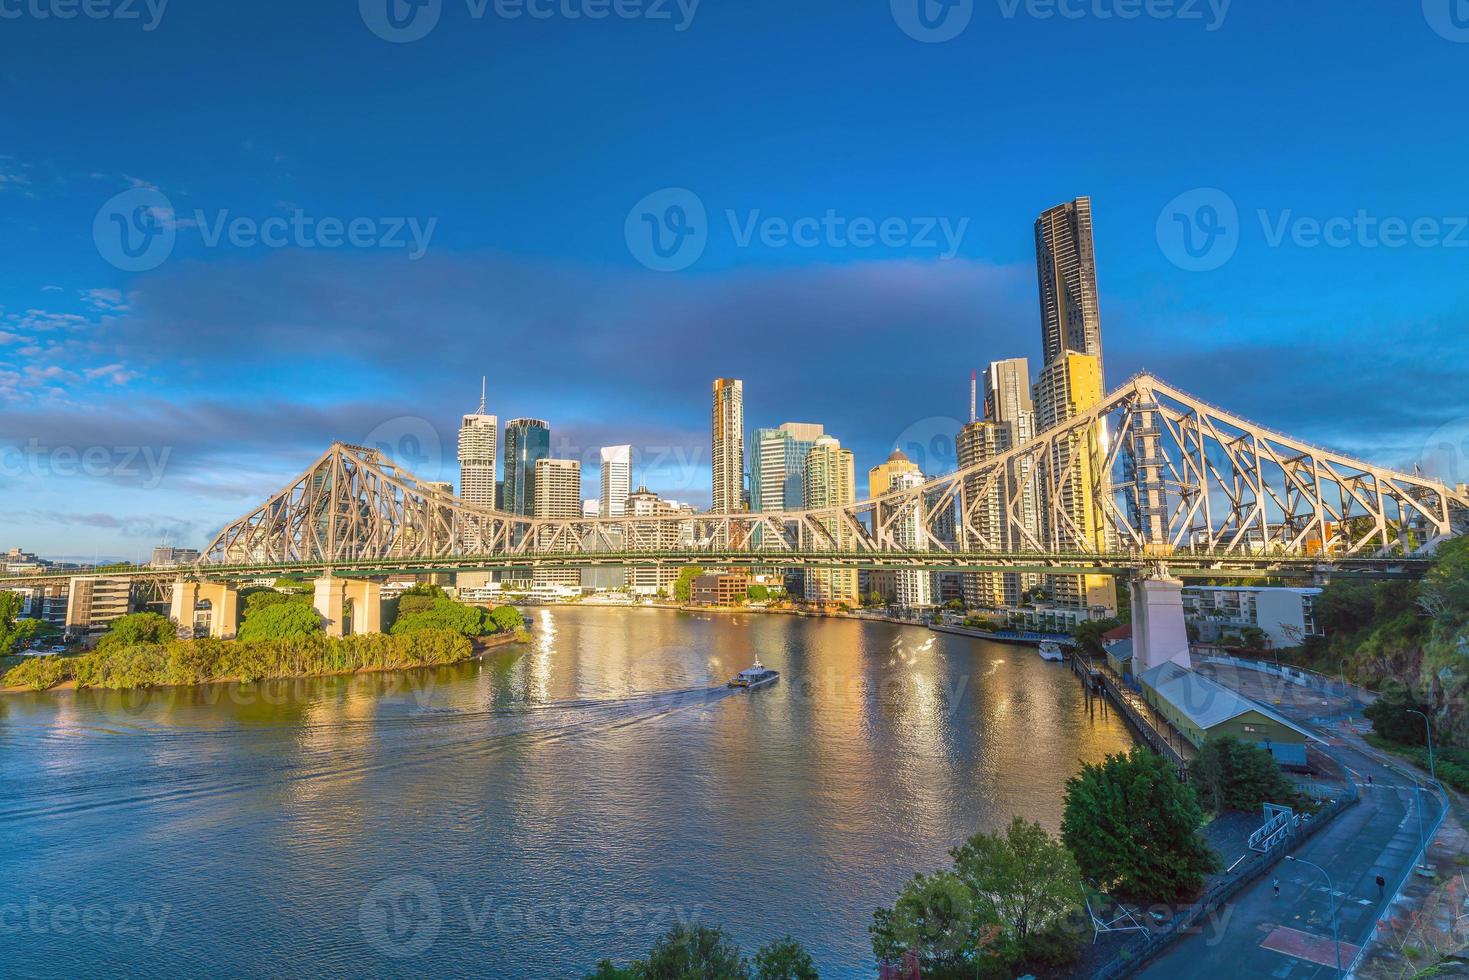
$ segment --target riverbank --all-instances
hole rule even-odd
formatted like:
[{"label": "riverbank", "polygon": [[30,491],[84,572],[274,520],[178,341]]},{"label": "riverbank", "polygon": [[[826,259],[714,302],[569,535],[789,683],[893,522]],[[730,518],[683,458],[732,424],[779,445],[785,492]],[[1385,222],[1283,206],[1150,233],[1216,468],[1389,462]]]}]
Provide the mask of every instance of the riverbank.
[{"label": "riverbank", "polygon": [[521,640],[515,632],[472,638],[445,631],[427,630],[403,635],[375,634],[343,638],[307,637],[284,641],[181,640],[160,646],[131,647],[70,657],[32,658],[0,676],[0,695],[90,689],[129,690],[365,674],[443,666],[464,662]]}]

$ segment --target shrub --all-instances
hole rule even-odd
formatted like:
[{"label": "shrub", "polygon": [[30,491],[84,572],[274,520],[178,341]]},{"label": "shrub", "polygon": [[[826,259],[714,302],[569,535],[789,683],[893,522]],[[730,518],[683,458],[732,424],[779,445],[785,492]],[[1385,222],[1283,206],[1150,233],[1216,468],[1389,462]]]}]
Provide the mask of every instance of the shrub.
[{"label": "shrub", "polygon": [[116,620],[97,645],[98,650],[141,644],[160,644],[177,638],[177,628],[169,618],[154,612],[143,612],[123,616]]},{"label": "shrub", "polygon": [[47,689],[75,677],[72,663],[75,658],[52,656],[28,658],[4,674],[0,681],[0,686],[13,687],[25,687],[38,691]]},{"label": "shrub", "polygon": [[266,605],[253,611],[246,617],[239,630],[238,637],[241,641],[276,640],[304,637],[320,633],[323,629],[321,617],[311,604],[289,601]]},{"label": "shrub", "polygon": [[523,629],[524,621],[522,614],[514,606],[502,605],[497,607],[489,613],[489,618],[493,625],[495,632],[503,632]]},{"label": "shrub", "polygon": [[467,637],[476,637],[484,635],[490,630],[486,623],[486,612],[481,608],[463,604],[447,598],[432,599],[428,608],[405,615],[401,612],[391,628],[391,634],[400,635],[426,630],[449,630]]}]

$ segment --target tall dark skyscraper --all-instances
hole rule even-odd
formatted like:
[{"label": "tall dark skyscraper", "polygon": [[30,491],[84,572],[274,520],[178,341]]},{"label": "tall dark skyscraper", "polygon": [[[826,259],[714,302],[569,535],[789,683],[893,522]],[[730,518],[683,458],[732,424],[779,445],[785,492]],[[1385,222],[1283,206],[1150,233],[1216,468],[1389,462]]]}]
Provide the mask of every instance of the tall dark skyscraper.
[{"label": "tall dark skyscraper", "polygon": [[500,507],[507,512],[519,515],[533,515],[535,507],[535,468],[537,460],[550,458],[550,435],[548,423],[539,419],[519,418],[506,422],[503,450],[504,470]]},{"label": "tall dark skyscraper", "polygon": [[1035,232],[1044,358],[1046,366],[1056,362],[1068,350],[1101,358],[1100,324],[1093,238],[1091,199],[1084,196],[1044,211],[1035,222]]}]

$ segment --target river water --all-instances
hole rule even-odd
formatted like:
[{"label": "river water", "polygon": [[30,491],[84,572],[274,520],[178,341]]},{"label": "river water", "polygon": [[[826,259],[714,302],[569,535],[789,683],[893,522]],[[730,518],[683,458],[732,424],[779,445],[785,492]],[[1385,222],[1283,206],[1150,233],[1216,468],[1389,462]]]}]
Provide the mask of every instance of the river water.
[{"label": "river water", "polygon": [[[458,975],[579,977],[601,958],[632,959],[679,920],[721,925],[748,950],[789,932],[811,948],[824,976],[875,976],[866,926],[913,872],[946,865],[948,848],[976,831],[999,829],[1016,813],[1058,830],[1064,781],[1082,765],[1131,744],[1120,717],[1089,706],[1066,666],[1042,662],[1033,650],[882,623],[611,608],[536,608],[534,640],[452,668],[245,686],[217,685],[138,693],[88,692],[0,696],[0,976]],[[778,685],[748,693],[715,687],[758,655],[783,674]]]}]

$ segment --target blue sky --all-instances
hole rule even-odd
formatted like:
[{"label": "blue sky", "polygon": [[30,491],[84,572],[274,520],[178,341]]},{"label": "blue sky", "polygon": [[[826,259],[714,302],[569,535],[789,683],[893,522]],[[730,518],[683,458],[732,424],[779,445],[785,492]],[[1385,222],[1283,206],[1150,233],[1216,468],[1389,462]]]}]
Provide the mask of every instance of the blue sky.
[{"label": "blue sky", "polygon": [[[1093,197],[1109,382],[1145,368],[1204,398],[1287,432],[1392,465],[1424,464],[1469,481],[1469,199],[1462,89],[1469,74],[1469,13],[1440,0],[1261,3],[969,0],[926,36],[910,0],[610,2],[536,0],[534,18],[515,0],[437,0],[438,22],[408,43],[380,38],[384,0],[318,4],[96,3],[106,17],[56,18],[65,0],[0,1],[0,542],[59,556],[138,556],[163,538],[196,545],[300,471],[334,438],[404,447],[424,476],[454,477],[453,433],[487,373],[492,412],[548,418],[560,454],[591,459],[602,444],[633,442],[647,483],[671,497],[707,504],[709,384],[718,375],[745,379],[747,426],[821,421],[871,467],[894,445],[925,444],[963,420],[969,371],[999,357],[1039,354],[1031,225],[1039,210],[1082,193]],[[648,267],[635,204],[693,201],[705,217],[692,261],[673,272]],[[130,258],[107,235],[135,218],[171,249]],[[1169,215],[1214,206],[1226,234],[1184,242]],[[889,231],[868,244],[850,223],[860,218]],[[807,229],[795,242],[772,219]],[[638,16],[578,17],[601,8]]]}]

